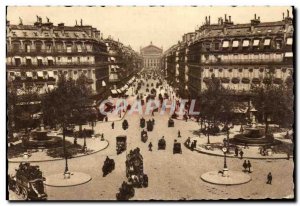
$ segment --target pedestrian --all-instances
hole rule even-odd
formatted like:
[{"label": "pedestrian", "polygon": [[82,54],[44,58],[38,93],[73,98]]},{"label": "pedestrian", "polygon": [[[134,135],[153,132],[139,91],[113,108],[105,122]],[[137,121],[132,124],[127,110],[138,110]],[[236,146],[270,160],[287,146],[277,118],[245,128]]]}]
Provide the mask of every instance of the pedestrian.
[{"label": "pedestrian", "polygon": [[247,165],[248,169],[248,172],[251,173],[251,168],[252,166],[249,160],[248,161]]},{"label": "pedestrian", "polygon": [[243,159],[243,154],[245,153],[241,150],[239,154],[240,154],[240,158]]},{"label": "pedestrian", "polygon": [[154,110],[152,110],[152,116],[154,116]]},{"label": "pedestrian", "polygon": [[178,130],[178,138],[182,137],[181,136],[180,130]]},{"label": "pedestrian", "polygon": [[112,129],[114,129],[114,123],[113,121],[111,125]]},{"label": "pedestrian", "polygon": [[239,153],[238,147],[235,147],[235,156],[238,157],[238,151]]},{"label": "pedestrian", "polygon": [[108,117],[106,115],[105,120],[107,123],[108,121]]},{"label": "pedestrian", "polygon": [[191,140],[189,136],[185,143],[185,144],[189,149],[190,145]]},{"label": "pedestrian", "polygon": [[272,175],[270,171],[267,176],[267,183],[265,184],[272,184]]},{"label": "pedestrian", "polygon": [[150,152],[151,150],[152,152],[152,146],[153,146],[151,142],[150,142],[148,146]]},{"label": "pedestrian", "polygon": [[247,171],[247,167],[248,165],[245,159],[243,165],[244,171],[243,169],[244,172]]}]

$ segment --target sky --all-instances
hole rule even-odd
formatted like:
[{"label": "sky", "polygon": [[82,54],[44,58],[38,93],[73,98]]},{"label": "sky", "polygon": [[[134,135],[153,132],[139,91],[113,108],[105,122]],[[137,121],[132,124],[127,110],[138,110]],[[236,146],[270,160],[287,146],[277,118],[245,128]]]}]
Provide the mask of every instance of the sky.
[{"label": "sky", "polygon": [[64,23],[68,26],[75,26],[75,19],[79,23],[81,18],[84,25],[90,25],[99,29],[105,38],[110,35],[116,40],[120,40],[123,44],[131,46],[134,50],[139,51],[140,47],[144,47],[149,45],[151,41],[158,47],[163,47],[164,51],[182,39],[182,35],[188,32],[195,31],[196,27],[202,25],[206,16],[211,16],[211,23],[216,23],[219,16],[224,18],[224,14],[230,15],[233,23],[249,23],[254,17],[255,12],[259,16],[262,22],[277,21],[282,20],[282,13],[285,12],[285,17],[288,9],[292,18],[292,7],[279,7],[275,6],[267,7],[219,7],[215,6],[207,7],[192,7],[188,6],[184,7],[113,7],[52,7],[7,7],[7,19],[13,24],[19,24],[19,17],[23,19],[23,24],[33,24],[36,20],[36,15],[41,16],[45,22],[47,17],[56,25],[59,23]]}]

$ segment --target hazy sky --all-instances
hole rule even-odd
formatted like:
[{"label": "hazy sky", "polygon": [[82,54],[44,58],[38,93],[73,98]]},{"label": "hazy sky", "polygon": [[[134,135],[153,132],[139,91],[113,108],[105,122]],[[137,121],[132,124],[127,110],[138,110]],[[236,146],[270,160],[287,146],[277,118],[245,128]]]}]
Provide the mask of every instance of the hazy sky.
[{"label": "hazy sky", "polygon": [[189,32],[194,31],[197,25],[201,25],[204,22],[205,16],[211,15],[211,23],[216,23],[218,18],[222,16],[224,19],[224,14],[230,15],[233,23],[248,23],[253,18],[255,13],[261,18],[261,21],[277,21],[282,19],[282,13],[289,9],[291,17],[292,11],[291,7],[276,7],[271,7],[7,7],[7,19],[13,24],[19,24],[19,17],[23,18],[23,24],[33,24],[36,20],[36,15],[41,16],[45,22],[47,17],[56,25],[62,22],[69,26],[75,26],[75,19],[79,23],[82,18],[84,25],[90,25],[100,30],[106,38],[109,34],[116,40],[118,39],[126,45],[130,44],[135,51],[139,51],[140,46],[148,46],[151,40],[157,46],[161,47],[165,50],[180,40],[183,34]]}]

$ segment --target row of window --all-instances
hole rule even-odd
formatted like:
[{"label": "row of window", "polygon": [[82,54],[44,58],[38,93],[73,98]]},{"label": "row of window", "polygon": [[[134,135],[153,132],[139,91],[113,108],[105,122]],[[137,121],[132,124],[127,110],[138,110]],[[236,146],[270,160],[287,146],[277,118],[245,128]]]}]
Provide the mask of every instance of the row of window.
[{"label": "row of window", "polygon": [[209,51],[212,49],[216,51],[220,50],[221,49],[226,49],[231,48],[232,50],[239,49],[243,48],[246,49],[250,47],[259,49],[257,48],[261,47],[268,48],[281,49],[284,45],[288,46],[292,46],[293,42],[293,38],[289,37],[291,38],[287,38],[285,42],[281,39],[277,38],[278,39],[273,40],[269,38],[265,38],[264,40],[259,39],[247,40],[249,39],[243,40],[234,40],[230,41],[228,40],[224,40],[221,42],[213,42],[215,43],[207,42],[203,42],[202,45],[202,49],[205,51]]},{"label": "row of window", "polygon": [[14,60],[14,66],[23,66],[21,65],[30,66],[36,65],[39,66],[47,66],[45,65],[52,66],[56,65],[73,64],[81,64],[79,63],[86,64],[91,64],[94,62],[90,62],[90,57],[88,57],[82,61],[82,58],[78,57],[77,58],[71,57],[63,58],[67,61],[61,61],[61,57],[57,57],[56,60],[57,60],[54,64],[54,59],[51,57],[47,57],[46,62],[42,57],[38,57],[35,64],[34,65],[31,57],[26,57],[25,60],[25,64],[22,64],[21,58],[17,57],[15,57]]},{"label": "row of window", "polygon": [[25,42],[22,47],[20,42],[13,42],[11,46],[8,46],[8,49],[13,52],[23,52],[27,53],[36,52],[44,52],[48,53],[55,52],[64,52],[68,53],[77,52],[81,53],[82,52],[94,52],[92,51],[101,52],[106,52],[106,48],[103,48],[96,45],[86,44],[81,44],[83,43],[78,44],[68,43],[65,44],[61,43],[56,43],[54,44],[50,42],[44,44],[41,42],[37,42],[34,44],[28,43],[30,42]]}]

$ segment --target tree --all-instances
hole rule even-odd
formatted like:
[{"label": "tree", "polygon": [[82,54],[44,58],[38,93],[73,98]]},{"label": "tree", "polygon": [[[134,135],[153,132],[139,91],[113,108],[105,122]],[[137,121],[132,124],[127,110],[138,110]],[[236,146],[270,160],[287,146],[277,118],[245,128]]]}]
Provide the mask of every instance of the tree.
[{"label": "tree", "polygon": [[47,115],[50,115],[52,121],[55,125],[59,125],[62,129],[63,139],[63,146],[65,161],[65,173],[69,172],[68,171],[68,164],[67,153],[65,143],[65,133],[66,129],[70,124],[72,120],[72,116],[73,110],[77,103],[76,99],[78,91],[75,86],[75,81],[71,79],[67,80],[65,76],[61,74],[58,81],[57,87],[50,91],[46,92],[43,99],[43,113],[45,118],[47,119]]},{"label": "tree", "polygon": [[9,82],[7,86],[7,109],[8,123],[8,127],[10,132],[14,130],[25,129],[27,132],[29,128],[37,126],[35,123],[38,123],[33,119],[34,114],[40,111],[39,102],[40,104],[40,96],[37,88],[30,85],[25,84],[25,87],[18,88],[13,82]]},{"label": "tree", "polygon": [[229,121],[232,108],[232,103],[230,99],[232,95],[232,91],[223,87],[220,80],[219,79],[212,76],[212,80],[211,78],[207,83],[207,89],[203,91],[201,95],[200,96],[200,111],[201,117],[212,122],[215,127],[217,121],[221,121],[225,122]]},{"label": "tree", "polygon": [[293,90],[293,83],[292,79],[288,78],[285,83],[281,84],[274,84],[273,81],[272,76],[270,76],[266,84],[254,87],[251,89],[253,97],[252,96],[254,106],[258,110],[257,114],[260,120],[264,120],[266,127],[266,133],[268,133],[268,119],[271,119],[271,121],[280,125],[287,126],[291,126],[293,123],[293,103],[294,99]]}]

